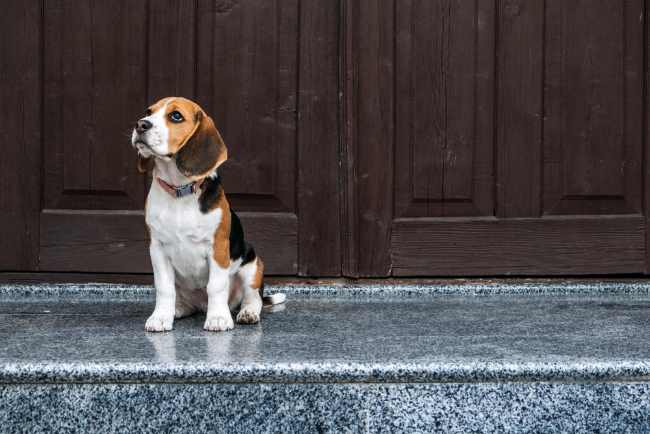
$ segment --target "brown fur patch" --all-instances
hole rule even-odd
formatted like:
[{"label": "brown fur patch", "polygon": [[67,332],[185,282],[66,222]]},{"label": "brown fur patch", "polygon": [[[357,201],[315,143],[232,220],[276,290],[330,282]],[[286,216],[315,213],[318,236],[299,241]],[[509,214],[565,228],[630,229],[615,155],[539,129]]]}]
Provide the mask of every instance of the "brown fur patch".
[{"label": "brown fur patch", "polygon": [[[193,102],[184,98],[178,97],[174,97],[169,100],[164,115],[169,134],[168,138],[169,152],[175,154],[180,150],[195,133],[200,126],[203,112],[200,106]],[[185,120],[179,123],[174,122],[169,118],[170,112],[179,111]]]},{"label": "brown fur patch", "polygon": [[138,154],[138,158],[137,167],[139,172],[142,173],[147,173],[153,170],[154,162],[152,157],[148,158],[145,158]]},{"label": "brown fur patch", "polygon": [[251,284],[251,288],[256,289],[260,289],[262,285],[263,280],[264,264],[261,259],[258,257],[256,259],[256,271],[255,275]]},{"label": "brown fur patch", "polygon": [[229,204],[226,199],[223,189],[220,186],[219,197],[216,203],[216,207],[220,208],[222,213],[221,221],[214,234],[213,239],[213,257],[216,263],[223,268],[228,268],[230,265],[230,238],[231,218]]},{"label": "brown fur patch", "polygon": [[[169,153],[175,155],[176,165],[181,173],[193,180],[201,179],[214,170],[226,160],[228,155],[226,147],[213,121],[197,103],[182,97],[168,97],[160,100],[149,107],[150,112],[154,113],[165,107],[164,117],[169,134],[168,139]],[[180,122],[171,121],[170,114],[175,111],[180,112],[184,120]]]},{"label": "brown fur patch", "polygon": [[155,103],[148,107],[148,111],[149,110],[153,113],[157,112],[157,111],[163,107],[166,103],[175,98],[176,97],[166,97],[159,100]]}]

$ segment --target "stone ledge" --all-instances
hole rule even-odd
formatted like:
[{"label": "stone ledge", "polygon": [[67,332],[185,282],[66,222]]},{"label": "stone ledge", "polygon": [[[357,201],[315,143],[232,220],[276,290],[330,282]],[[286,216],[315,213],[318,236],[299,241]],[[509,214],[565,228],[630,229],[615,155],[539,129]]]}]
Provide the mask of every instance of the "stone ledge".
[{"label": "stone ledge", "polygon": [[0,297],[0,333],[5,351],[0,356],[0,382],[159,382],[292,383],[355,382],[359,383],[484,382],[622,382],[647,381],[650,377],[650,295],[584,295],[498,294],[477,296],[436,294],[435,289],[418,297],[404,296],[400,289],[371,298],[355,292],[342,297],[328,294],[326,289],[308,293],[290,288],[271,288],[288,292],[289,302],[263,314],[262,324],[236,327],[234,331],[216,334],[202,331],[202,314],[176,321],[173,332],[158,334],[144,332],[143,325],[153,304],[151,288],[104,285],[62,286],[10,290],[6,287]]},{"label": "stone ledge", "polygon": [[365,384],[380,383],[499,383],[510,382],[521,383],[532,382],[586,384],[650,382],[650,362],[595,362],[591,361],[562,363],[557,361],[530,363],[469,362],[448,360],[440,363],[423,364],[411,363],[380,363],[372,364],[337,362],[323,363],[276,363],[272,364],[254,363],[228,364],[191,362],[187,363],[161,364],[151,363],[76,363],[36,362],[0,364],[0,384],[67,383],[210,383],[244,384],[255,383],[284,384],[361,383]]},{"label": "stone ledge", "polygon": [[0,426],[26,432],[69,431],[100,432],[147,431],[185,432],[206,430],[251,432],[332,431],[433,431],[564,432],[569,431],[650,432],[650,298],[643,282],[626,287],[604,284],[558,292],[561,288],[472,295],[470,290],[446,294],[438,288],[382,288],[380,297],[364,288],[300,288],[276,285],[269,289],[289,293],[287,304],[264,312],[261,325],[241,326],[223,334],[202,331],[202,314],[177,321],[173,332],[154,334],[143,331],[144,322],[153,307],[152,288],[107,285],[2,287],[0,294]]}]

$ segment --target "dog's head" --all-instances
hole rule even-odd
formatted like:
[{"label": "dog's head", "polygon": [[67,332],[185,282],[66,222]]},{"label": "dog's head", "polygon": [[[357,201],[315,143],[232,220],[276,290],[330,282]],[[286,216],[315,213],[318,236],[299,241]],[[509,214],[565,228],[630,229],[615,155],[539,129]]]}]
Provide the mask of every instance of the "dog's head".
[{"label": "dog's head", "polygon": [[145,172],[151,167],[154,158],[160,158],[164,160],[174,160],[178,169],[182,174],[191,179],[199,179],[211,173],[227,159],[227,149],[212,120],[199,105],[192,101],[181,97],[168,97],[160,100],[149,107],[146,111],[144,117],[138,120],[132,134],[132,145],[137,149],[139,158],[138,167],[140,171]]}]

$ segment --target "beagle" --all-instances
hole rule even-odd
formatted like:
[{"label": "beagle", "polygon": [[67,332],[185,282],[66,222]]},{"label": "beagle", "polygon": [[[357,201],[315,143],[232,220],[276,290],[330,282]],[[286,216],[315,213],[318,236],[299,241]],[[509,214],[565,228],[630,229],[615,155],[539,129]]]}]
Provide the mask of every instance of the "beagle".
[{"label": "beagle", "polygon": [[158,332],[172,330],[174,319],[188,316],[198,311],[207,313],[203,329],[211,331],[225,331],[235,327],[230,311],[240,308],[236,318],[238,323],[251,324],[259,322],[263,302],[275,304],[284,302],[284,295],[280,294],[263,298],[263,276],[264,264],[251,245],[245,241],[242,225],[237,215],[230,209],[217,169],[227,159],[228,151],[212,120],[198,104],[182,97],[169,97],[156,102],[147,109],[144,117],[138,120],[132,134],[131,142],[138,154],[138,167],[141,172],[153,170],[153,181],[145,204],[145,218],[150,237],[150,255],[153,269],[156,294],[155,309],[144,325],[147,331]]}]

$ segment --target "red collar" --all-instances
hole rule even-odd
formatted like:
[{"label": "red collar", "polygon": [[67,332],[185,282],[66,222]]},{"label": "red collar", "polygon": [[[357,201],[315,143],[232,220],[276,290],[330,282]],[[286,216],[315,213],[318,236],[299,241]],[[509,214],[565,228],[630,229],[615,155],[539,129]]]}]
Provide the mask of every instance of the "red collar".
[{"label": "red collar", "polygon": [[175,186],[170,184],[158,177],[156,177],[159,184],[168,194],[175,198],[180,198],[192,194],[196,193],[202,186],[204,181],[194,181],[190,183],[183,185],[179,186]]}]

